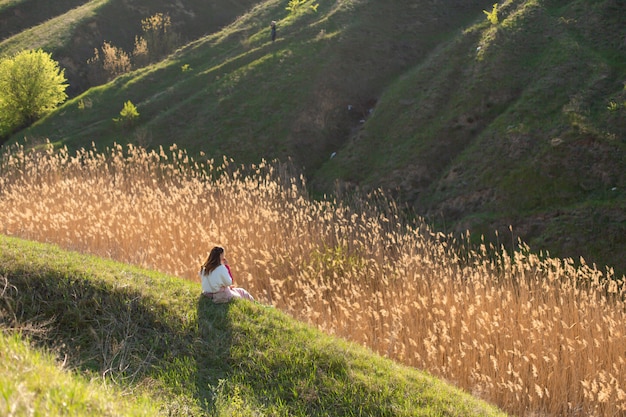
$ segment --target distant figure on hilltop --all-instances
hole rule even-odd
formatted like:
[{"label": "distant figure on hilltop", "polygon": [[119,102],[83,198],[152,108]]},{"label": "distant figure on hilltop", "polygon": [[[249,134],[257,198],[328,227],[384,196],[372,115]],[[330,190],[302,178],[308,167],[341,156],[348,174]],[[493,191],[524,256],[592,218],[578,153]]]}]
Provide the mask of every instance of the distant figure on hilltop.
[{"label": "distant figure on hilltop", "polygon": [[277,29],[276,26],[276,21],[272,21],[270,25],[271,27],[271,38],[272,42],[274,42],[276,38]]},{"label": "distant figure on hilltop", "polygon": [[199,274],[201,280],[202,294],[207,297],[212,299],[214,303],[225,303],[234,298],[243,298],[251,301],[255,301],[253,297],[243,288],[239,288],[234,286],[231,272],[224,254],[224,249],[216,245],[211,251],[206,261],[201,267]]}]

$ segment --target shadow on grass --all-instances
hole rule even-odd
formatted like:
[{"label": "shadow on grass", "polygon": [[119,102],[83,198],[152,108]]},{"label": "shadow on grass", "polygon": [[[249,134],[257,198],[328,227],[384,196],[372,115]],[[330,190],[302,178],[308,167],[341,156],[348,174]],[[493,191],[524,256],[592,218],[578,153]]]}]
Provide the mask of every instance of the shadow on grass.
[{"label": "shadow on grass", "polygon": [[204,296],[200,296],[197,305],[198,330],[194,345],[194,357],[196,364],[196,378],[195,383],[197,390],[198,401],[207,411],[213,408],[215,391],[219,385],[220,380],[228,380],[232,373],[232,359],[230,353],[232,341],[232,326],[229,314],[232,303],[216,304]]},{"label": "shadow on grass", "polygon": [[3,277],[5,290],[0,293],[0,327],[22,330],[36,345],[48,348],[57,353],[71,367],[95,372],[101,375],[110,375],[120,382],[125,381],[129,383],[136,378],[149,373],[154,365],[160,361],[188,354],[194,336],[188,324],[182,323],[175,314],[168,313],[167,309],[137,291],[126,288],[115,288],[108,283],[71,274],[64,274],[54,270],[33,271],[29,270],[11,270]]},{"label": "shadow on grass", "polygon": [[[232,327],[229,316],[231,304],[215,304],[201,295],[197,301],[197,320],[185,320],[167,305],[128,286],[114,284],[79,271],[73,271],[7,262],[0,266],[0,328],[20,331],[37,346],[51,351],[70,368],[109,377],[126,387],[146,377],[155,378],[176,391],[176,385],[182,386],[186,396],[195,396],[199,406],[208,411],[213,407],[214,392],[221,379],[228,379],[231,372],[230,348]],[[126,282],[145,281],[146,277],[138,272],[120,271]]]}]

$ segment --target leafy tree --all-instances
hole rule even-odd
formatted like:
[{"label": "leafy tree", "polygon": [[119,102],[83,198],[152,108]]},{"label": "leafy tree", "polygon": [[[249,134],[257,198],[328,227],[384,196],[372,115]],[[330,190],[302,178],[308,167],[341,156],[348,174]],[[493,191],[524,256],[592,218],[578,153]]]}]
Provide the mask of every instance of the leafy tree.
[{"label": "leafy tree", "polygon": [[0,137],[7,136],[21,128],[30,125],[39,118],[54,109],[68,97],[65,91],[67,87],[64,70],[60,68],[58,62],[54,61],[49,53],[39,50],[25,50],[10,58],[0,59]]}]

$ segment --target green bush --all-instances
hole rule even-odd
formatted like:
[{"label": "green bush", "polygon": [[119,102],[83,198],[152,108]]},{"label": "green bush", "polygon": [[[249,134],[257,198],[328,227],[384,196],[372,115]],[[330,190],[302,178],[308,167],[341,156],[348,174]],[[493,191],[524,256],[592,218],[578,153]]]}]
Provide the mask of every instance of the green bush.
[{"label": "green bush", "polygon": [[137,110],[136,106],[129,100],[124,103],[124,105],[120,113],[120,118],[113,118],[114,122],[118,123],[126,127],[130,127],[139,116],[139,112]]},{"label": "green bush", "polygon": [[290,0],[286,8],[286,10],[290,11],[290,13],[294,14],[298,12],[305,4],[310,3],[309,5],[309,9],[317,13],[317,9],[319,5],[318,3],[314,3],[309,1],[310,0]]},{"label": "green bush", "polygon": [[54,109],[68,97],[65,91],[67,87],[64,70],[59,68],[58,62],[54,61],[49,53],[39,50],[28,50],[18,53],[13,57],[0,60],[0,137],[7,136],[23,127],[30,125],[39,118]]},{"label": "green bush", "polygon": [[490,21],[492,25],[496,25],[499,23],[498,12],[498,3],[494,3],[496,4],[493,4],[492,11],[490,12],[483,10],[483,11],[486,15],[488,20]]}]

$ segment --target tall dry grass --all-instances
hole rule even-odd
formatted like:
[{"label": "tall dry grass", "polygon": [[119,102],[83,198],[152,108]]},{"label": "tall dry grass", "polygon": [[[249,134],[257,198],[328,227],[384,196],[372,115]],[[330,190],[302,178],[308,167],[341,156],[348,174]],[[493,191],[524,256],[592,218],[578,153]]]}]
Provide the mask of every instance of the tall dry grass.
[{"label": "tall dry grass", "polygon": [[306,194],[302,178],[293,178],[286,167],[276,163],[237,168],[232,161],[198,163],[174,146],[168,151],[150,152],[131,146],[103,150],[83,150],[73,155],[44,146],[34,153],[17,146],[4,153],[0,162],[0,233],[48,242],[197,280],[197,269],[213,245],[225,245],[238,285],[248,288],[260,301],[272,304],[328,332],[362,343],[395,360],[427,370],[519,416],[617,416],[626,414],[626,314],[624,281],[586,265],[575,267],[573,261],[533,255],[522,245],[513,255],[484,246],[474,250],[445,236],[432,234],[425,225],[403,222],[396,207],[381,196],[360,200],[350,207],[331,201],[311,201]]}]

